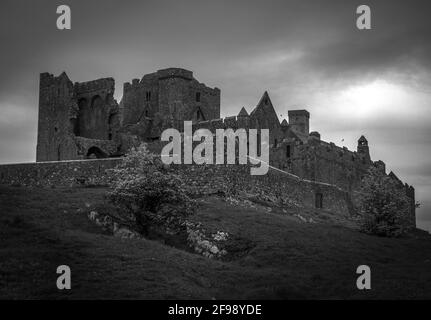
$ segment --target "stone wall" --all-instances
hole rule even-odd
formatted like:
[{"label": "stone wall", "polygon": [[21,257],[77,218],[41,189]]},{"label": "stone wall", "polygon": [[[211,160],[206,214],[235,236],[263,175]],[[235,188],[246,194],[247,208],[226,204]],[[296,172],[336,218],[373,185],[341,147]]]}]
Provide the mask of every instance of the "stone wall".
[{"label": "stone wall", "polygon": [[334,186],[307,181],[276,169],[270,168],[266,175],[258,176],[254,176],[250,175],[250,166],[246,165],[180,165],[179,168],[186,180],[188,187],[194,192],[205,194],[210,194],[222,192],[229,194],[232,190],[236,190],[247,195],[261,200],[265,200],[278,203],[289,206],[312,208],[316,208],[316,197],[322,196],[322,209],[329,210],[343,215],[353,213],[353,210],[348,193]]},{"label": "stone wall", "polygon": [[354,190],[358,188],[362,178],[366,173],[368,168],[374,163],[356,152],[351,151],[344,147],[338,147],[333,143],[329,143],[316,139],[309,139],[307,143],[293,146],[290,171],[306,179],[325,182],[336,185],[345,190],[350,191]]},{"label": "stone wall", "polygon": [[[272,168],[266,176],[251,176],[249,165],[175,165],[172,169],[181,174],[191,192],[195,194],[209,195],[222,192],[229,194],[234,190],[244,193],[261,200],[272,201],[288,206],[294,206],[314,208],[316,204],[316,198],[319,193],[322,197],[323,209],[342,214],[348,214],[351,209],[349,194],[334,186],[305,181],[289,174]],[[0,184],[6,184],[32,186],[66,186],[89,185],[106,185],[109,181],[107,170],[115,167],[121,162],[121,158],[112,158],[110,159],[80,160],[52,162],[42,162],[4,165],[0,165]]]},{"label": "stone wall", "polygon": [[[270,164],[275,167],[312,181],[323,182],[336,185],[345,190],[350,191],[358,188],[361,180],[367,170],[373,163],[369,158],[360,153],[349,150],[345,147],[339,147],[332,143],[326,142],[312,136],[307,139],[305,143],[291,135],[291,131],[285,126],[271,128],[270,133],[270,145],[269,154]],[[243,128],[247,131],[251,128],[260,128],[253,116],[233,116],[209,121],[201,121],[193,124],[193,131],[204,128],[208,129],[214,133],[216,129],[224,129],[231,128],[235,130],[239,128]]]},{"label": "stone wall", "polygon": [[106,170],[116,167],[120,162],[122,158],[113,158],[109,159],[55,161],[17,164],[0,165],[0,184],[6,184],[28,186],[73,186],[86,184],[103,185],[108,184]]}]

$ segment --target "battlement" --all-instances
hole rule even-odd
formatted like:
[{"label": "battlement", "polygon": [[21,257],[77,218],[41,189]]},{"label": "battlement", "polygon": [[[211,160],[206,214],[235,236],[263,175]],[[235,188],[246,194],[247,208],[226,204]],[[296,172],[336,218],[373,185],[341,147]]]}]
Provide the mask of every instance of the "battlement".
[{"label": "battlement", "polygon": [[334,161],[342,161],[349,165],[353,166],[357,164],[362,163],[368,165],[372,162],[367,160],[369,159],[364,158],[361,154],[355,151],[349,150],[346,146],[341,147],[332,142],[327,142],[323,140],[320,140],[320,134],[318,140],[315,136],[308,140],[307,144],[303,144],[304,148],[308,148],[311,147],[316,154],[324,158],[331,159]]},{"label": "battlement", "polygon": [[312,131],[314,132],[310,132],[309,137],[312,139],[319,140],[320,142],[321,137],[320,133],[316,131]]},{"label": "battlement", "polygon": [[288,113],[289,118],[292,117],[298,116],[302,116],[308,118],[310,118],[310,114],[307,110],[303,109],[301,110],[289,110]]},{"label": "battlement", "polygon": [[181,78],[185,80],[192,80],[193,78],[193,72],[185,69],[179,68],[168,68],[166,69],[162,69],[157,71],[157,75],[160,81],[161,80],[162,80],[170,78]]},{"label": "battlement", "polygon": [[201,129],[208,129],[212,131],[218,129],[225,129],[230,128],[234,129],[238,128],[238,120],[236,116],[231,116],[229,117],[216,119],[201,121],[196,122],[192,125],[194,130]]},{"label": "battlement", "polygon": [[140,79],[136,78],[129,82],[125,82],[123,87],[125,92],[132,89],[139,89],[150,84],[154,84],[159,80],[171,79],[175,78],[193,81],[194,87],[202,92],[213,96],[220,95],[220,89],[216,87],[212,88],[205,85],[205,83],[201,83],[193,77],[193,72],[191,71],[179,68],[169,68],[165,69],[162,69],[152,73],[146,74]]},{"label": "battlement", "polygon": [[134,80],[133,78],[131,82],[125,82],[123,85],[123,91],[126,92],[132,90],[138,90],[143,88],[147,85],[152,83],[156,83],[158,80],[158,76],[156,72],[153,73],[147,74],[145,74],[141,79],[135,78]]},{"label": "battlement", "polygon": [[53,76],[55,75],[45,72],[40,74],[40,88],[42,88],[47,87],[51,85],[55,82],[55,78],[57,78]]},{"label": "battlement", "polygon": [[46,72],[40,74],[40,87],[41,89],[54,85],[58,84],[63,81],[70,82],[70,81],[66,73],[64,72],[62,72],[59,76],[55,76],[52,74]]},{"label": "battlement", "polygon": [[75,82],[74,87],[77,94],[82,94],[90,92],[102,90],[106,90],[108,92],[114,92],[115,86],[115,81],[113,78],[109,77],[110,78],[103,78],[95,80],[84,82]]},{"label": "battlement", "polygon": [[212,96],[220,96],[220,89],[216,87],[212,88],[207,86],[205,83],[201,83],[195,79],[192,80],[192,81],[194,88],[202,93]]}]

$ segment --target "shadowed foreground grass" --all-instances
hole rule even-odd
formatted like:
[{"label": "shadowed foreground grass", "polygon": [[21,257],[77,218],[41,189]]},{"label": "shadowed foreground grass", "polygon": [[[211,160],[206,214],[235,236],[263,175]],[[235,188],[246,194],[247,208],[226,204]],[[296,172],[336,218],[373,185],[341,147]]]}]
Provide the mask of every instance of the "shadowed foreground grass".
[{"label": "shadowed foreground grass", "polygon": [[[215,261],[164,245],[156,241],[119,239],[103,233],[101,229],[88,220],[86,204],[95,205],[103,203],[104,188],[83,188],[45,189],[1,186],[0,191],[0,299],[96,299],[109,298],[132,299],[251,299],[255,298],[282,299],[320,299],[431,298],[431,237],[419,231],[403,239],[391,239],[369,236],[343,226],[326,223],[303,223],[291,215],[270,213],[259,209],[235,207],[215,197],[201,200],[198,212],[194,218],[209,229],[229,232],[232,238],[232,248],[237,254],[235,259],[228,261]],[[362,264],[370,265],[372,273],[372,290],[360,291],[356,289],[356,267]],[[72,290],[59,291],[56,287],[56,267],[62,264],[70,266],[72,273]]]}]

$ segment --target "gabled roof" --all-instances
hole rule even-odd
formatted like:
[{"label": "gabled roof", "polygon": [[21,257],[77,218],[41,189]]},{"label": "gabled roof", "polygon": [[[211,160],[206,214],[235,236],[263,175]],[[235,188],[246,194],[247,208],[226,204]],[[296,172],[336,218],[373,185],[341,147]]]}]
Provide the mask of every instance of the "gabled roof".
[{"label": "gabled roof", "polygon": [[288,126],[288,123],[286,119],[285,119],[281,122],[281,126]]},{"label": "gabled roof", "polygon": [[271,126],[280,124],[279,120],[267,91],[265,91],[254,110],[250,113],[250,117],[262,120],[264,119],[268,121],[268,122]]},{"label": "gabled roof", "polygon": [[401,182],[401,180],[392,172],[394,171],[390,171],[390,174],[389,172],[388,176],[397,181]]},{"label": "gabled roof", "polygon": [[58,78],[61,79],[63,79],[69,82],[70,82],[70,80],[65,71],[63,71],[59,76]]},{"label": "gabled roof", "polygon": [[239,117],[244,116],[249,116],[249,115],[244,107],[243,106],[238,115]]}]

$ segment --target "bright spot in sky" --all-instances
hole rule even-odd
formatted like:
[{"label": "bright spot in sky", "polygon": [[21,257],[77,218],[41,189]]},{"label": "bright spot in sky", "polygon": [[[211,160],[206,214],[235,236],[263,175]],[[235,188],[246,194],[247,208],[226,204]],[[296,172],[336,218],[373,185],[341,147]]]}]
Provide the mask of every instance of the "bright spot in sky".
[{"label": "bright spot in sky", "polygon": [[394,105],[398,105],[404,101],[408,102],[408,94],[402,86],[389,83],[383,80],[376,80],[374,82],[362,85],[351,86],[346,89],[341,91],[336,100],[335,106],[340,115],[346,115],[359,119],[363,118],[374,117],[380,114],[406,113],[409,108],[394,108]]}]

